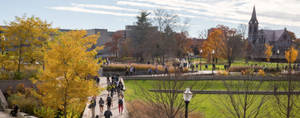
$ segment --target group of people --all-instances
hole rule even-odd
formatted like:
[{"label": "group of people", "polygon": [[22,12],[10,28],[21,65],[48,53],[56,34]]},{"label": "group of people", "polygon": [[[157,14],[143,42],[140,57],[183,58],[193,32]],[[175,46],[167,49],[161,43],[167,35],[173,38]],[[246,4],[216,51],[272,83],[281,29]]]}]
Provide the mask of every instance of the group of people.
[{"label": "group of people", "polygon": [[[118,105],[119,113],[122,114],[123,112],[123,108],[124,90],[124,86],[122,82],[123,81],[120,81],[119,75],[114,75],[111,77],[108,75],[106,75],[107,81],[107,91],[108,93],[105,101],[104,98],[100,97],[99,103],[100,113],[102,113],[104,114],[105,118],[109,118],[113,115],[111,111],[111,107],[113,107],[113,99],[115,94],[117,93],[118,99]],[[92,117],[94,118],[95,116],[96,98],[97,97],[93,97],[91,101],[91,103],[89,107],[90,108],[92,109]],[[103,113],[104,109],[105,102],[106,100],[107,110]],[[96,116],[96,118],[98,117],[100,116]]]},{"label": "group of people", "polygon": [[131,65],[132,66],[128,67],[126,65],[126,70],[125,74],[126,76],[130,75],[134,75],[136,71],[136,68],[135,67]]}]

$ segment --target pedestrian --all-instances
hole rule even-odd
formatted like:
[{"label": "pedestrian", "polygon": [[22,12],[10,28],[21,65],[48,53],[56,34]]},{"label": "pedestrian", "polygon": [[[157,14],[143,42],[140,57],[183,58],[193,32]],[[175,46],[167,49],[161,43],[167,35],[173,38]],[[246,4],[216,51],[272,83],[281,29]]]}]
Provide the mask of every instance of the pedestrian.
[{"label": "pedestrian", "polygon": [[98,85],[100,81],[99,77],[97,76],[94,77],[94,78],[97,84]]},{"label": "pedestrian", "polygon": [[112,111],[111,113],[110,108],[108,108],[104,113],[105,118],[110,118],[112,115]]},{"label": "pedestrian", "polygon": [[119,110],[119,114],[122,114],[123,110],[123,101],[122,97],[119,97],[118,106]]},{"label": "pedestrian", "polygon": [[152,69],[150,68],[148,68],[148,74],[151,75],[152,73]]},{"label": "pedestrian", "polygon": [[130,75],[133,75],[134,69],[134,67],[132,66],[130,66]]},{"label": "pedestrian", "polygon": [[100,112],[103,113],[104,101],[102,98],[102,96],[99,101]]},{"label": "pedestrian", "polygon": [[107,107],[109,108],[114,105],[112,103],[112,98],[108,95],[106,100],[107,104]]},{"label": "pedestrian", "polygon": [[158,74],[158,65],[156,63],[155,67],[154,74]]},{"label": "pedestrian", "polygon": [[115,89],[115,86],[113,84],[111,87],[111,97],[113,98],[114,93]]},{"label": "pedestrian", "polygon": [[19,107],[16,105],[14,105],[13,109],[10,113],[10,115],[16,117],[18,113]]},{"label": "pedestrian", "polygon": [[109,87],[110,83],[110,78],[108,74],[106,78],[107,80],[107,84]]},{"label": "pedestrian", "polygon": [[194,71],[194,64],[191,64],[191,67],[193,73]]},{"label": "pedestrian", "polygon": [[166,74],[167,76],[168,72],[168,68],[169,67],[165,66],[165,70],[164,74]]},{"label": "pedestrian", "polygon": [[96,96],[92,97],[91,103],[89,107],[90,107],[92,111],[91,110],[92,114],[92,118],[96,117],[95,116],[95,112],[96,102],[96,97],[94,97]]}]

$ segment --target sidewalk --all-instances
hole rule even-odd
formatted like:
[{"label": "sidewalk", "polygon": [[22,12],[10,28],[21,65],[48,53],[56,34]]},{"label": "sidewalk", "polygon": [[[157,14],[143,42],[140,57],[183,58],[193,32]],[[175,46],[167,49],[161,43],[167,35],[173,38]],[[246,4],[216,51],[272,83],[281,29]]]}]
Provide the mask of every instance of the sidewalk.
[{"label": "sidewalk", "polygon": [[10,115],[4,112],[0,112],[0,118],[15,118],[10,116],[8,116]]},{"label": "sidewalk", "polygon": [[[100,96],[105,101],[104,108],[103,112],[105,112],[107,109],[106,100],[106,96],[107,98],[108,92],[106,90],[107,85],[106,78],[104,77],[100,77],[100,81],[99,86],[105,90],[101,91],[101,94],[96,97],[96,101],[95,116],[99,115],[99,118],[104,118],[104,117],[103,113],[102,113],[100,113],[100,109],[99,104]],[[120,113],[119,115],[118,106],[118,98],[116,94],[115,94],[112,101],[113,106],[111,107],[111,111],[113,115],[111,118],[128,118],[128,114],[126,108],[125,97],[123,100],[123,105],[124,107],[122,116]],[[88,108],[89,102],[88,102],[85,109],[83,116],[83,118],[92,118],[92,109],[90,109]],[[125,88],[125,82],[124,84],[123,78],[120,77],[120,82],[121,80]],[[91,101],[91,99],[93,98],[89,97],[89,101]]]}]

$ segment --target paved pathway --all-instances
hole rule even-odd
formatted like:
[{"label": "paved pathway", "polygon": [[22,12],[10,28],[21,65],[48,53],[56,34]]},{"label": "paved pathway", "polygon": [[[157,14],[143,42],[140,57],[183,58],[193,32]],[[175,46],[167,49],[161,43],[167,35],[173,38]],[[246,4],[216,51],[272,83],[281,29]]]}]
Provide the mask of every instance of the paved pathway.
[{"label": "paved pathway", "polygon": [[[101,94],[97,96],[96,101],[95,116],[97,115],[101,116],[98,118],[104,118],[104,117],[103,113],[100,113],[99,102],[100,97],[102,97],[102,98],[105,102],[104,108],[103,112],[107,110],[106,99],[108,92],[106,90],[107,85],[106,78],[104,77],[100,77],[100,81],[99,86],[105,90],[101,91]],[[118,107],[118,98],[116,93],[113,98],[113,103],[112,101],[113,106],[111,107],[111,111],[113,115],[112,118],[128,118],[128,112],[127,114],[125,99],[123,100],[124,108],[123,115],[119,114]],[[88,108],[89,102],[88,102],[85,109],[83,116],[83,118],[92,118],[92,110]],[[124,84],[123,78],[120,77],[120,82],[121,80],[125,88],[125,82]],[[93,98],[89,97],[89,101]]]},{"label": "paved pathway", "polygon": [[0,112],[0,118],[15,118],[13,117],[12,117],[8,114],[4,112]]}]

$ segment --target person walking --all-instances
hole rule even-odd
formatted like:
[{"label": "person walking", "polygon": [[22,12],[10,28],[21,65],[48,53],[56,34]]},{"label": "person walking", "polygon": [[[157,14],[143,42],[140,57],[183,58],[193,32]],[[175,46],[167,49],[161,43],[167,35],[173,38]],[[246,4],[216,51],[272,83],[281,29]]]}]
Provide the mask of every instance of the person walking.
[{"label": "person walking", "polygon": [[118,103],[119,113],[120,114],[124,113],[123,112],[123,99],[120,95]]},{"label": "person walking", "polygon": [[114,93],[115,89],[115,85],[112,85],[111,88],[111,98],[113,98]]},{"label": "person walking", "polygon": [[111,111],[110,112],[110,108],[108,108],[104,113],[105,118],[109,118],[113,115]]},{"label": "person walking", "polygon": [[100,112],[103,113],[104,101],[102,98],[102,96],[99,101]]},{"label": "person walking", "polygon": [[107,107],[109,108],[114,105],[112,103],[112,98],[108,95],[106,100],[107,104]]},{"label": "person walking", "polygon": [[91,101],[91,103],[89,107],[91,108],[92,116],[92,118],[96,117],[95,116],[95,112],[96,102],[96,97],[94,96]]},{"label": "person walking", "polygon": [[168,75],[168,67],[169,66],[165,65],[165,70],[164,74]]}]

